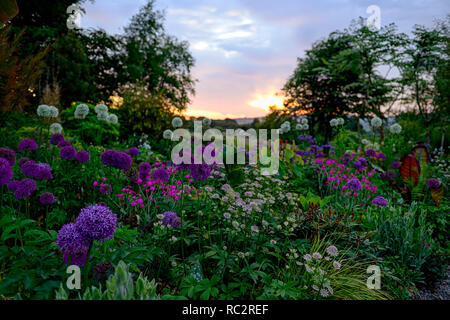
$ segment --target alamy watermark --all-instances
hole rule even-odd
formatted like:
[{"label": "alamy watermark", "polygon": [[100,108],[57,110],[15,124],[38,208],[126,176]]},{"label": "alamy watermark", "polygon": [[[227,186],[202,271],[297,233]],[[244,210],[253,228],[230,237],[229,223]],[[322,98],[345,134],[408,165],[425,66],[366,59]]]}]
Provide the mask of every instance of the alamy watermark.
[{"label": "alamy watermark", "polygon": [[369,29],[373,31],[380,30],[381,28],[381,10],[379,6],[375,5],[371,5],[366,9],[366,13],[371,15],[367,18],[367,20],[366,24]]},{"label": "alamy watermark", "polygon": [[372,274],[368,277],[366,284],[368,289],[375,289],[380,290],[381,288],[381,269],[379,266],[375,265],[370,265],[367,269],[366,273]]},{"label": "alamy watermark", "polygon": [[[171,160],[175,165],[186,164],[200,164],[205,163],[209,165],[216,164],[220,165],[229,164],[244,164],[255,165],[258,163],[263,166],[260,170],[262,175],[273,175],[278,173],[280,148],[279,147],[279,129],[271,129],[269,138],[267,129],[249,129],[246,131],[242,129],[225,129],[225,137],[220,130],[213,128],[209,128],[203,134],[203,128],[202,121],[194,121],[194,131],[192,135],[189,130],[180,128],[173,131],[168,138],[179,143],[173,147],[171,154]],[[203,141],[211,142],[204,148]]]},{"label": "alamy watermark", "polygon": [[75,5],[71,5],[67,8],[66,12],[70,15],[69,16],[66,22],[67,28],[70,30],[77,29],[81,29],[81,18],[82,10],[79,6]]}]

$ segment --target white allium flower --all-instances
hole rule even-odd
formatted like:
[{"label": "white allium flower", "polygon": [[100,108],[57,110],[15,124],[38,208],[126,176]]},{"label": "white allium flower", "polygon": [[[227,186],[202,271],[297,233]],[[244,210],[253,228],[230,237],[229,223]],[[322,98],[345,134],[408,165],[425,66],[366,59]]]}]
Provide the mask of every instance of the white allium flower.
[{"label": "white allium flower", "polygon": [[108,117],[109,117],[109,115],[107,111],[101,111],[97,113],[97,117],[99,121],[107,121]]},{"label": "white allium flower", "polygon": [[376,117],[375,117],[371,119],[371,125],[373,128],[377,128],[381,127],[382,123],[382,120],[380,118]]},{"label": "white allium flower", "polygon": [[339,123],[337,119],[332,119],[330,122],[331,127],[335,127],[339,125]]},{"label": "white allium flower", "polygon": [[369,143],[370,142],[366,139],[362,139],[361,142],[364,146],[365,145]]},{"label": "white allium flower", "polygon": [[308,123],[308,119],[306,118],[302,118],[300,123],[303,125],[307,125]]},{"label": "white allium flower", "polygon": [[168,129],[164,131],[163,134],[163,138],[166,139],[172,139],[173,136],[173,132],[170,130]]},{"label": "white allium flower", "polygon": [[63,128],[62,128],[61,124],[57,123],[54,123],[50,125],[50,132],[53,134],[62,133]]},{"label": "white allium flower", "polygon": [[182,127],[183,126],[183,122],[181,118],[179,117],[174,117],[171,122],[173,127],[176,128]]},{"label": "white allium flower", "polygon": [[309,129],[309,125],[308,124],[304,124],[302,128],[302,130],[308,130]]},{"label": "white allium flower", "polygon": [[95,106],[95,111],[97,114],[101,112],[108,112],[108,107],[104,104],[99,104]]},{"label": "white allium flower", "polygon": [[89,107],[85,104],[81,104],[77,106],[75,111],[74,114],[75,118],[80,119],[84,119],[89,113]]},{"label": "white allium flower", "polygon": [[205,117],[202,121],[203,125],[207,126],[211,125],[211,121],[212,122],[210,119],[206,118]]},{"label": "white allium flower", "polygon": [[44,104],[43,105],[39,105],[37,109],[37,115],[41,117],[49,117],[49,106]]},{"label": "white allium flower", "polygon": [[107,122],[111,124],[116,124],[118,123],[118,119],[117,115],[113,114],[109,114],[107,118]]},{"label": "white allium flower", "polygon": [[338,121],[338,125],[344,125],[345,121],[343,118],[338,118],[337,121]]},{"label": "white allium flower", "polygon": [[299,131],[303,130],[303,125],[300,123],[296,125],[296,130],[300,130]]},{"label": "white allium flower", "polygon": [[57,118],[59,114],[59,110],[55,107],[53,106],[49,106],[49,117],[52,118]]},{"label": "white allium flower", "polygon": [[398,123],[394,123],[396,124],[391,125],[389,129],[391,133],[395,134],[399,134],[402,130],[402,128]]}]

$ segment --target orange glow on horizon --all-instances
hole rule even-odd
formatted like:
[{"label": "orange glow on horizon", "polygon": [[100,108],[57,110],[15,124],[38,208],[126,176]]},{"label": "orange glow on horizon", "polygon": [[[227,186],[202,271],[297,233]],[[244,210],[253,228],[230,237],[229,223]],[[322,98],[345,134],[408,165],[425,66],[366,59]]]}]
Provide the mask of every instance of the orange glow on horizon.
[{"label": "orange glow on horizon", "polygon": [[269,112],[269,107],[275,105],[278,109],[282,109],[283,105],[284,97],[273,92],[269,92],[268,94],[256,94],[254,100],[248,103],[248,105],[255,108],[262,109],[268,112]]}]

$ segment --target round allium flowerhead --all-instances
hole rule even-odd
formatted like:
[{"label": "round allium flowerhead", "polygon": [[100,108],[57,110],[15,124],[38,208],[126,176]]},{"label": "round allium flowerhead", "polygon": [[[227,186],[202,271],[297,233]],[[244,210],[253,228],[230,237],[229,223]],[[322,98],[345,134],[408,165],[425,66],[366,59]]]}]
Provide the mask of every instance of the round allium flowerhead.
[{"label": "round allium flowerhead", "polygon": [[0,148],[0,158],[3,158],[7,160],[11,167],[15,164],[16,160],[16,154],[14,150],[7,148]]},{"label": "round allium flowerhead", "polygon": [[190,165],[189,169],[192,176],[195,180],[200,181],[204,181],[208,179],[211,175],[211,166],[205,163],[201,164],[194,164]]},{"label": "round allium flowerhead", "polygon": [[59,248],[63,253],[63,258],[65,263],[68,264],[70,260],[70,265],[75,265],[82,266],[85,264],[87,253],[89,245],[89,241],[85,240],[78,231],[74,223],[70,223],[63,226],[58,232],[57,238],[56,242]]},{"label": "round allium flowerhead", "polygon": [[77,218],[75,222],[76,229],[82,237],[84,239],[90,241],[96,240],[98,241],[102,241],[113,238],[116,229],[117,223],[117,215],[112,212],[109,208],[101,205],[93,205],[85,208],[81,210],[80,214]]},{"label": "round allium flowerhead", "polygon": [[158,168],[153,172],[152,179],[158,181],[163,182],[167,182],[169,179],[169,174],[166,169],[159,167],[161,168]]},{"label": "round allium flowerhead", "polygon": [[391,166],[393,169],[397,169],[400,168],[401,165],[400,164],[398,161],[394,161],[391,165]]},{"label": "round allium flowerhead", "polygon": [[60,133],[55,133],[57,134],[53,134],[50,138],[50,143],[54,145],[58,145],[62,142],[64,141],[64,135]]},{"label": "round allium flowerhead", "polygon": [[106,112],[107,114],[108,110],[108,107],[104,104],[99,104],[95,106],[95,111],[97,114],[101,112]]},{"label": "round allium flowerhead", "polygon": [[181,118],[179,117],[174,117],[171,122],[173,127],[176,128],[182,127],[183,126],[183,122]]},{"label": "round allium flowerhead", "polygon": [[345,124],[345,120],[342,118],[337,118],[338,125],[344,125]]},{"label": "round allium flowerhead", "polygon": [[109,114],[106,120],[108,123],[112,124],[116,124],[118,123],[118,119],[117,115],[113,114]]},{"label": "round allium flowerhead", "polygon": [[304,124],[302,127],[302,130],[309,130],[309,125],[308,124]]},{"label": "round allium flowerhead", "polygon": [[166,226],[170,225],[171,227],[176,228],[181,226],[181,220],[177,215],[176,213],[171,211],[166,211],[168,212],[164,212],[161,223]]},{"label": "round allium flowerhead", "polygon": [[50,125],[50,132],[53,134],[61,134],[63,130],[63,126],[62,128],[61,124],[57,123],[54,123]]},{"label": "round allium flowerhead", "polygon": [[381,127],[382,123],[382,120],[380,118],[376,117],[375,117],[371,119],[371,125],[373,128],[377,128]]},{"label": "round allium flowerhead", "polygon": [[359,179],[356,178],[352,178],[354,179],[349,180],[346,185],[350,190],[355,191],[360,191],[362,189],[362,185]]},{"label": "round allium flowerhead", "polygon": [[386,207],[387,205],[387,201],[384,197],[380,196],[375,197],[372,201],[372,203],[378,206]]},{"label": "round allium flowerhead", "polygon": [[335,127],[339,125],[338,119],[332,119],[330,122],[331,127]]},{"label": "round allium flowerhead", "polygon": [[71,143],[69,141],[65,140],[61,141],[60,143],[58,143],[57,147],[61,149],[61,148],[69,146],[71,146]]},{"label": "round allium flowerhead", "polygon": [[19,167],[22,167],[26,162],[31,161],[27,158],[26,157],[19,159],[18,163]]},{"label": "round allium flowerhead", "polygon": [[50,166],[48,164],[44,163],[36,163],[35,161],[31,160],[23,164],[21,168],[23,174],[34,178],[38,180],[49,180],[53,178]]},{"label": "round allium flowerhead", "polygon": [[128,149],[128,154],[133,157],[137,156],[138,154],[139,156],[139,149],[135,147],[130,147],[132,148]]},{"label": "round allium flowerhead", "polygon": [[303,130],[303,125],[300,123],[295,125],[297,126],[294,128],[297,128],[295,129],[300,131]]},{"label": "round allium flowerhead", "polygon": [[369,150],[366,150],[365,155],[368,157],[376,157],[376,155],[377,155],[375,150],[371,149],[367,149]]},{"label": "round allium flowerhead", "polygon": [[37,109],[37,115],[41,117],[49,117],[50,113],[50,110],[48,105],[42,104],[44,105],[39,105]]},{"label": "round allium flowerhead", "polygon": [[87,163],[89,161],[90,157],[90,156],[88,152],[84,150],[79,150],[75,155],[75,159],[79,162],[83,163]]},{"label": "round allium flowerhead", "polygon": [[121,170],[125,170],[129,168],[131,166],[132,162],[132,158],[127,153],[115,150],[110,149],[103,152],[101,156],[101,160],[104,165],[116,168]]},{"label": "round allium flowerhead", "polygon": [[308,124],[308,119],[306,118],[302,118],[300,121],[301,124],[304,125]]},{"label": "round allium flowerhead", "polygon": [[49,117],[52,118],[57,118],[59,114],[59,110],[55,107],[53,106],[49,106]]},{"label": "round allium flowerhead", "polygon": [[71,146],[64,146],[66,147],[62,147],[60,151],[60,158],[65,160],[69,160],[74,159],[76,154],[76,150]]},{"label": "round allium flowerhead", "polygon": [[84,104],[78,104],[74,113],[75,118],[80,119],[84,119],[89,113],[89,109],[88,105]]},{"label": "round allium flowerhead", "polygon": [[31,150],[36,150],[38,147],[37,143],[32,139],[23,139],[23,140],[19,142],[18,147],[19,150],[22,150],[26,151]]},{"label": "round allium flowerhead", "polygon": [[361,142],[364,146],[365,145],[369,143],[370,142],[366,139],[362,139]]},{"label": "round allium flowerhead", "polygon": [[97,115],[97,119],[100,121],[107,121],[109,116],[108,112],[100,111],[102,112],[98,112]]},{"label": "round allium flowerhead", "polygon": [[326,250],[329,255],[332,256],[337,256],[338,252],[337,246],[336,248],[334,245],[330,245],[332,246],[328,246]]},{"label": "round allium flowerhead", "polygon": [[163,138],[166,139],[172,139],[173,136],[173,132],[172,131],[168,129],[167,131],[166,129],[163,133]]},{"label": "round allium flowerhead", "polygon": [[13,176],[13,172],[10,164],[7,159],[3,158],[0,158],[0,186],[6,185],[12,178]]},{"label": "round allium flowerhead", "polygon": [[402,128],[398,123],[394,123],[396,124],[391,125],[389,129],[391,133],[395,134],[399,134],[402,130]]},{"label": "round allium flowerhead", "polygon": [[205,118],[202,120],[202,124],[205,126],[210,126],[212,122],[211,119],[207,118]]},{"label": "round allium flowerhead", "polygon": [[40,198],[40,202],[44,205],[52,205],[55,200],[55,198],[53,194],[49,192],[44,192],[46,193],[41,194]]},{"label": "round allium flowerhead", "polygon": [[33,179],[25,178],[27,179],[19,180],[15,180],[8,183],[8,187],[10,191],[14,192],[15,197],[19,200],[24,199],[30,197],[32,192],[36,191],[36,183]]},{"label": "round allium flowerhead", "polygon": [[436,179],[432,178],[431,179],[427,179],[426,184],[429,188],[436,189],[440,187],[440,181]]},{"label": "round allium flowerhead", "polygon": [[150,174],[151,169],[151,165],[149,163],[145,162],[144,162],[139,165],[139,178],[145,181],[149,176]]}]

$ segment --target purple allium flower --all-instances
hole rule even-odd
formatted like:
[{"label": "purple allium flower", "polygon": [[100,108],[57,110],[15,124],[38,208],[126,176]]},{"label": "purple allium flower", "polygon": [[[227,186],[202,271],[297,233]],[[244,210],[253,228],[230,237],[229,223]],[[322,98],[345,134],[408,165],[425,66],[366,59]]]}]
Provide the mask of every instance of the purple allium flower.
[{"label": "purple allium flower", "polygon": [[19,180],[15,180],[8,183],[8,187],[10,191],[14,192],[16,199],[21,200],[19,199],[24,199],[30,197],[31,193],[35,191],[36,189],[36,183],[33,179],[25,178],[27,179]]},{"label": "purple allium flower", "polygon": [[137,156],[138,154],[139,156],[139,149],[135,147],[130,147],[132,148],[128,149],[128,154],[133,157]]},{"label": "purple allium flower", "polygon": [[362,185],[359,179],[355,178],[354,178],[347,182],[346,186],[353,191],[360,191],[362,189]]},{"label": "purple allium flower", "polygon": [[380,175],[381,178],[389,181],[393,180],[396,176],[396,173],[394,171],[390,170],[386,171],[388,172],[382,173]]},{"label": "purple allium flower", "polygon": [[440,187],[440,181],[434,178],[430,178],[432,179],[427,179],[426,184],[429,188],[435,189]]},{"label": "purple allium flower", "polygon": [[378,153],[376,157],[379,159],[381,159],[385,160],[386,159],[386,155],[385,157],[384,153],[380,152],[381,153]]},{"label": "purple allium flower", "polygon": [[23,140],[19,142],[18,147],[19,150],[25,150],[23,151],[30,150],[35,150],[39,147],[38,146],[34,139],[23,139]]},{"label": "purple allium flower", "polygon": [[115,150],[107,150],[102,153],[101,158],[102,163],[107,166],[113,167],[119,169],[124,170],[128,169],[131,165],[132,164],[132,160],[130,156],[124,152],[119,151]]},{"label": "purple allium flower", "polygon": [[386,207],[387,205],[387,201],[384,197],[380,196],[375,197],[372,201],[372,203],[379,206]]},{"label": "purple allium flower", "polygon": [[50,143],[54,145],[58,145],[64,141],[65,141],[64,136],[64,135],[60,133],[56,133],[56,134],[51,135],[50,139]]},{"label": "purple allium flower", "polygon": [[117,223],[117,215],[115,214],[107,207],[99,205],[92,205],[81,210],[80,214],[75,221],[76,229],[85,240],[91,241],[95,240],[102,241],[113,238],[116,229]]},{"label": "purple allium flower", "polygon": [[394,161],[391,165],[392,168],[396,169],[400,168],[400,163],[398,161]]},{"label": "purple allium flower", "polygon": [[358,161],[360,162],[362,166],[366,166],[368,162],[367,161],[364,157],[359,157]]},{"label": "purple allium flower", "polygon": [[69,258],[71,264],[82,266],[85,262],[88,249],[90,243],[85,239],[82,236],[78,231],[74,223],[68,223],[61,228],[58,233],[56,242],[59,248],[63,253],[63,257],[65,264],[69,263]]},{"label": "purple allium flower", "polygon": [[165,168],[160,167],[156,169],[155,169],[154,173],[153,171],[152,179],[158,181],[163,182],[167,182],[169,179],[169,174]]},{"label": "purple allium flower", "polygon": [[49,180],[53,178],[50,166],[48,164],[44,163],[37,163],[33,160],[29,160],[21,166],[23,174],[34,178],[38,180]]},{"label": "purple allium flower", "polygon": [[90,157],[90,156],[88,152],[84,150],[80,150],[75,154],[75,158],[78,162],[85,163],[89,161]]},{"label": "purple allium flower", "polygon": [[173,227],[174,228],[180,227],[181,225],[181,220],[177,215],[176,213],[171,211],[166,211],[168,212],[164,212],[162,220],[162,224],[166,226],[169,225]]},{"label": "purple allium flower", "polygon": [[76,154],[76,150],[71,146],[64,146],[66,147],[62,147],[60,151],[60,155],[61,159],[68,160],[74,159]]},{"label": "purple allium flower", "polygon": [[88,247],[83,247],[78,250],[79,251],[72,252],[68,250],[66,250],[63,254],[63,259],[65,264],[69,264],[70,261],[70,265],[84,266],[86,262],[87,258],[87,254],[89,249]]},{"label": "purple allium flower", "polygon": [[363,166],[362,165],[360,161],[358,160],[359,161],[355,161],[353,164],[354,168],[359,169]]},{"label": "purple allium flower", "polygon": [[48,205],[53,204],[53,203],[55,200],[55,198],[53,194],[49,192],[44,192],[46,193],[41,194],[40,198],[40,202],[44,205]]},{"label": "purple allium flower", "polygon": [[211,166],[205,163],[201,164],[194,164],[190,165],[190,172],[193,178],[198,181],[204,181],[208,179],[210,177],[211,173]]},{"label": "purple allium flower", "polygon": [[18,164],[21,168],[25,163],[29,161],[29,159],[25,157],[20,159],[19,158]]},{"label": "purple allium flower", "polygon": [[3,158],[0,158],[0,186],[6,185],[12,178],[13,176],[13,172],[10,164],[7,159]]},{"label": "purple allium flower", "polygon": [[68,141],[64,140],[62,141],[59,143],[58,143],[57,147],[61,149],[62,148],[69,146],[71,146],[71,143]]},{"label": "purple allium flower", "polygon": [[14,166],[14,165],[16,161],[16,154],[14,150],[7,148],[0,148],[0,158],[2,158],[6,159],[9,163],[11,167]]},{"label": "purple allium flower", "polygon": [[372,149],[368,149],[365,153],[366,156],[371,157],[376,157],[376,151]]},{"label": "purple allium flower", "polygon": [[144,162],[139,165],[139,178],[143,180],[146,180],[149,176],[151,170],[151,166],[149,163],[145,162]]}]

